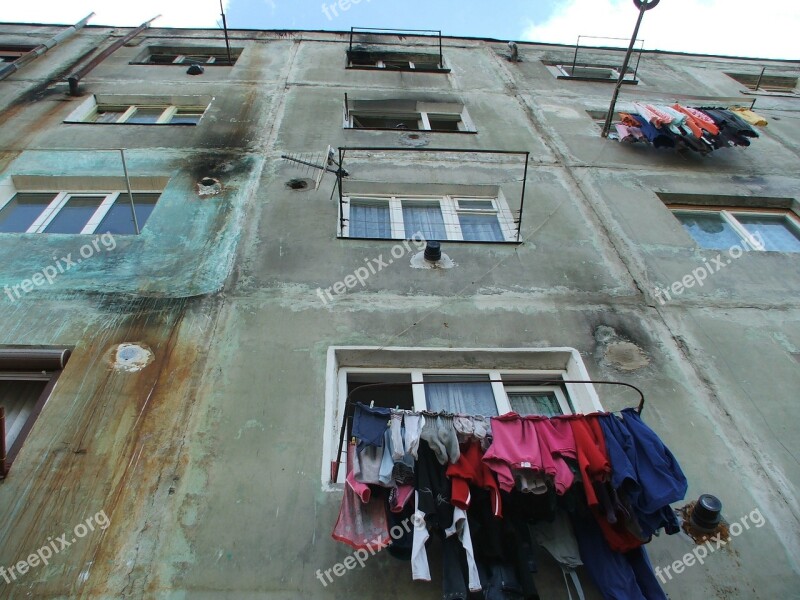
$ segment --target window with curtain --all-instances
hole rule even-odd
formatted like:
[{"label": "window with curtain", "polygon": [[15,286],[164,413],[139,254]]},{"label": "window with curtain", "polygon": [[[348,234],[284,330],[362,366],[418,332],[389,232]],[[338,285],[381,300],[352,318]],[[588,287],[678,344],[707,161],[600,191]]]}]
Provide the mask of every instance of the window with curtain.
[{"label": "window with curtain", "polygon": [[466,241],[504,241],[504,236],[497,215],[486,215],[470,213],[459,213],[458,216],[463,238]]},{"label": "window with curtain", "polygon": [[563,414],[555,392],[545,391],[540,392],[534,391],[509,391],[508,394],[510,404],[513,411],[521,415],[540,415],[551,417]]},{"label": "window with curtain", "polygon": [[744,214],[740,214],[735,217],[747,231],[761,240],[766,251],[800,252],[800,231],[789,222],[786,216],[780,215],[759,215],[751,216]]},{"label": "window with curtain", "polygon": [[390,210],[388,201],[353,201],[350,205],[350,237],[377,238],[392,238],[392,233],[390,219]]},{"label": "window with curtain", "polygon": [[783,252],[800,252],[800,219],[790,211],[780,210],[765,210],[765,212],[742,211],[733,209],[719,209],[715,210],[675,210],[674,213],[687,231],[702,248],[725,250],[738,246],[745,250]]},{"label": "window with curtain", "polygon": [[[425,393],[429,410],[473,415],[496,416],[498,412],[493,390],[488,375],[475,376],[461,375],[424,375]],[[453,380],[472,380],[480,383],[452,383]]]},{"label": "window with curtain", "polygon": [[403,200],[402,209],[405,235],[408,240],[420,231],[425,240],[434,241],[448,240],[441,207],[439,202],[429,202],[409,201]]}]

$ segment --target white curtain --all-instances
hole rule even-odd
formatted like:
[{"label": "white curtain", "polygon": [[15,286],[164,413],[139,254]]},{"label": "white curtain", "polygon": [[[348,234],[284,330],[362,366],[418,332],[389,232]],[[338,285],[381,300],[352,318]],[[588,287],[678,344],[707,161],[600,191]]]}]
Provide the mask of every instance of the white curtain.
[{"label": "white curtain", "polygon": [[[432,411],[443,411],[471,415],[497,416],[496,404],[491,384],[487,381],[479,383],[426,383],[430,381],[436,381],[436,377],[425,376],[425,390],[428,408]],[[466,377],[452,376],[456,379],[464,379]]]}]

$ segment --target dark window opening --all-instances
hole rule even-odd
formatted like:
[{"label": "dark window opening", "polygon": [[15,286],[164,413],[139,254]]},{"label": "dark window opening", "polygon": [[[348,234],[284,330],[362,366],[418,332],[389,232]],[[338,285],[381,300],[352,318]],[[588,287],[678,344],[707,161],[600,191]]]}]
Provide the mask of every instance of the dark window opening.
[{"label": "dark window opening", "polygon": [[353,127],[367,129],[390,129],[413,130],[418,130],[422,129],[420,120],[418,116],[373,116],[353,115]]}]

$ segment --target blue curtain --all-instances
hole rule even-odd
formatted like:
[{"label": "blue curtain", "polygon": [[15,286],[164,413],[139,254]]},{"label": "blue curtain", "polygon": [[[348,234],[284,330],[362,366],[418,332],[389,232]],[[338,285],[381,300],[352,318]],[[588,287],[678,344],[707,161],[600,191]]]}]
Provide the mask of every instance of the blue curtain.
[{"label": "blue curtain", "polygon": [[419,232],[423,235],[424,239],[430,241],[439,241],[447,239],[441,208],[438,202],[434,204],[409,201],[402,203],[402,208],[405,233],[406,238],[410,239]]},{"label": "blue curtain", "polygon": [[794,252],[800,252],[800,238],[787,222],[784,216],[769,217],[759,216],[749,216],[738,214],[736,218],[755,238],[763,243],[765,250],[771,251]]},{"label": "blue curtain", "polygon": [[677,213],[677,217],[689,233],[702,248],[725,250],[739,244],[742,240],[733,228],[721,215],[707,214]]},{"label": "blue curtain", "polygon": [[351,202],[350,207],[349,226],[350,224],[349,237],[376,238],[391,238],[390,210],[388,202],[376,202],[372,203],[358,202]]},{"label": "blue curtain", "polygon": [[[425,383],[425,390],[428,408],[433,411],[443,411],[471,415],[497,416],[496,404],[491,384],[487,382],[483,383]],[[435,380],[435,377],[426,376],[425,381]],[[457,379],[465,379],[468,377],[452,376]]]},{"label": "blue curtain", "polygon": [[490,215],[468,214],[459,214],[459,218],[463,239],[466,241],[504,241],[504,236],[496,215]]}]

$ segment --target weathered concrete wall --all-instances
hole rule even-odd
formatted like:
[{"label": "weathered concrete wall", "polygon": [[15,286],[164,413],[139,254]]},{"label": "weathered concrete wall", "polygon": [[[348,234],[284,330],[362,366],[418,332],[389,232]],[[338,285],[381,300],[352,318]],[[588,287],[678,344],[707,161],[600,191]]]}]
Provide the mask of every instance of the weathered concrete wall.
[{"label": "weathered concrete wall", "polygon": [[[767,520],[665,585],[671,598],[793,598],[800,583],[800,515],[794,405],[800,380],[796,355],[800,350],[797,254],[750,253],[664,305],[654,295],[717,253],[697,249],[656,193],[685,193],[797,198],[799,130],[789,115],[793,99],[763,99],[770,125],[751,148],[720,151],[704,159],[603,141],[586,110],[603,110],[611,93],[609,84],[556,80],[540,60],[571,60],[569,48],[521,46],[524,63],[510,64],[502,45],[472,40],[445,40],[449,75],[344,70],[345,35],[312,33],[233,32],[233,45],[245,50],[234,68],[211,68],[195,79],[179,68],[129,65],[147,43],[207,43],[213,32],[151,30],[141,44],[121,49],[83,81],[84,93],[205,94],[215,98],[197,128],[62,124],[81,99],[65,98],[63,86],[0,114],[0,146],[8,151],[0,177],[25,174],[118,175],[116,158],[92,150],[125,146],[132,174],[169,177],[169,184],[141,236],[127,236],[116,249],[0,312],[3,344],[75,345],[74,355],[0,491],[0,566],[12,564],[90,515],[105,509],[112,524],[0,591],[2,598],[438,598],[438,584],[412,584],[408,565],[382,555],[324,588],[314,575],[348,556],[348,548],[330,539],[342,493],[322,485],[323,449],[332,433],[324,428],[327,355],[329,346],[464,348],[576,347],[594,378],[623,380],[642,387],[648,397],[644,417],[675,452],[691,482],[687,500],[707,491],[720,496],[731,523],[758,508]],[[413,269],[408,254],[329,304],[317,294],[371,259],[388,253],[397,242],[337,239],[337,204],[329,175],[318,191],[292,191],[285,184],[304,172],[279,158],[283,152],[319,153],[330,145],[405,147],[402,133],[341,130],[344,92],[352,98],[415,98],[464,102],[479,132],[475,135],[424,134],[429,146],[531,151],[521,245],[442,244],[457,266],[448,270]],[[646,53],[640,66],[641,92],[737,96],[741,87],[721,72],[755,68],[763,62]],[[349,162],[352,181],[493,183],[518,191],[521,172],[498,164],[436,159],[421,163],[407,155]],[[2,285],[30,275],[46,257],[72,251],[78,237],[1,234]],[[124,341],[150,346],[156,360],[137,374],[113,370],[107,354]],[[685,536],[660,536],[648,546],[653,565],[667,566],[694,547]],[[539,588],[554,598],[564,593],[559,570],[542,554]],[[635,343],[647,359],[637,368],[614,359],[608,349],[618,340]],[[206,174],[222,180],[224,193],[199,200],[195,183]],[[618,410],[632,401],[624,392],[600,389],[605,407]],[[87,30],[74,51],[95,42],[99,31]],[[66,147],[87,149],[85,155],[57,151]]]}]

